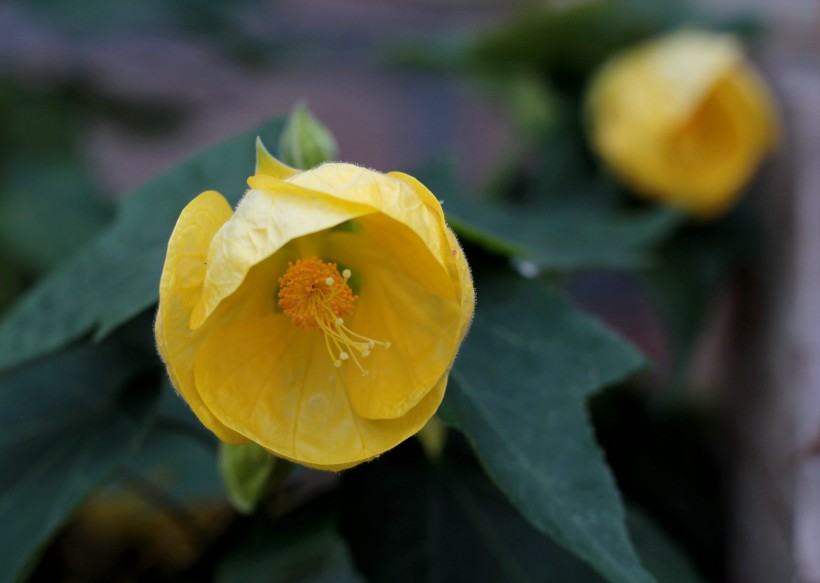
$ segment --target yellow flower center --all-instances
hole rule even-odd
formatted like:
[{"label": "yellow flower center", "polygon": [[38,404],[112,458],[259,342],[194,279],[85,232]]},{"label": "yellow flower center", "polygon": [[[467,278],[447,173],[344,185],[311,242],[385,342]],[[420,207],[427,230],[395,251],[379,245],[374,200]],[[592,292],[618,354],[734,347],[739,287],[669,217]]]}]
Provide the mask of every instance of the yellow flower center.
[{"label": "yellow flower center", "polygon": [[352,359],[364,376],[368,374],[359,361],[359,357],[366,358],[370,353],[371,349],[378,345],[389,348],[391,342],[375,340],[352,331],[344,323],[344,316],[351,314],[358,296],[354,295],[348,283],[351,276],[350,270],[346,269],[340,274],[336,263],[327,263],[315,257],[288,263],[288,268],[279,280],[279,303],[285,313],[296,327],[306,329],[317,329],[323,334],[327,351],[335,367],[340,367],[345,360]]}]

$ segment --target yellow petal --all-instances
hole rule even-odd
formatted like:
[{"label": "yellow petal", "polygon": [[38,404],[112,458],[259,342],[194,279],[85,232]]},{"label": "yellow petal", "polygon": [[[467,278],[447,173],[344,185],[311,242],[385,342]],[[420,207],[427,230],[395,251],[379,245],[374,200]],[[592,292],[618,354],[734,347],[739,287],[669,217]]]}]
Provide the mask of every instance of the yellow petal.
[{"label": "yellow petal", "polygon": [[757,129],[757,137],[755,141],[764,153],[774,147],[779,140],[780,128],[779,114],[775,105],[775,101],[768,87],[754,67],[742,65],[735,68],[726,78],[726,82],[731,85],[735,93],[735,98],[740,106],[747,110],[746,121]]},{"label": "yellow petal", "polygon": [[389,172],[389,176],[401,181],[414,190],[430,211],[438,219],[440,228],[439,230],[443,239],[442,247],[445,251],[447,267],[451,280],[456,283],[462,311],[462,320],[460,325],[459,344],[465,337],[473,318],[475,306],[475,292],[472,278],[465,254],[454,233],[446,224],[445,217],[441,204],[434,194],[415,178],[409,175],[399,172]]},{"label": "yellow petal", "polygon": [[454,281],[458,281],[459,295],[459,302],[461,310],[461,320],[459,326],[458,341],[459,346],[465,337],[472,322],[474,314],[476,302],[476,296],[472,276],[463,250],[458,242],[454,233],[447,227],[446,234],[451,248],[451,252],[455,269]]},{"label": "yellow petal", "polygon": [[429,293],[399,272],[386,270],[370,265],[362,284],[359,305],[348,326],[354,331],[368,337],[392,342],[389,348],[375,347],[363,363],[369,375],[363,376],[354,366],[346,366],[345,385],[355,411],[363,417],[371,419],[387,419],[399,417],[415,406],[431,389],[437,380],[449,369],[456,350],[461,316],[459,303]]},{"label": "yellow petal", "polygon": [[264,145],[260,137],[257,137],[256,144],[256,169],[255,174],[260,175],[267,175],[279,179],[284,180],[300,172],[299,170],[290,167],[280,161],[270,154]]},{"label": "yellow petal", "polygon": [[345,201],[265,176],[254,177],[265,178],[265,189],[254,189],[249,191],[238,205],[235,213],[220,229],[213,238],[208,253],[208,265],[204,280],[202,294],[191,315],[190,325],[194,329],[200,327],[222,301],[238,289],[252,268],[274,254],[292,240],[329,228],[351,219],[373,212],[370,207]]},{"label": "yellow petal", "polygon": [[[324,192],[339,199],[354,203],[365,204],[410,228],[425,244],[436,259],[444,266],[449,250],[444,246],[441,236],[442,215],[440,207],[434,197],[430,198],[422,196],[406,182],[395,177],[346,163],[328,163],[291,177],[288,181],[316,191]],[[431,209],[431,203],[438,207],[437,211]]]},{"label": "yellow petal", "polygon": [[662,133],[686,120],[698,106],[717,81],[743,61],[741,46],[732,36],[693,30],[685,30],[644,43],[626,51],[609,62],[596,77],[590,95],[592,108],[602,110],[598,115],[621,121],[624,131],[629,131],[625,126],[655,133]]},{"label": "yellow petal", "polygon": [[357,233],[333,232],[324,237],[325,256],[352,270],[359,282],[357,307],[353,315],[346,318],[346,325],[354,332],[376,340],[391,342],[390,348],[376,346],[366,358],[360,359],[368,374],[364,378],[353,362],[345,363],[345,385],[355,411],[363,417],[374,419],[396,418],[403,415],[421,400],[451,365],[462,330],[463,317],[459,286],[440,267],[425,245],[410,229],[379,213],[359,219],[360,229]]},{"label": "yellow petal", "polygon": [[321,336],[314,331],[294,328],[285,315],[272,315],[238,323],[211,336],[202,347],[196,359],[196,382],[204,401],[222,423],[279,456],[322,469],[339,470],[372,458],[403,441],[421,428],[439,405],[446,385],[446,378],[439,379],[424,399],[403,417],[389,420],[367,420],[358,416],[350,404],[338,369],[334,368],[327,357]]},{"label": "yellow petal", "polygon": [[197,197],[183,209],[169,241],[166,259],[160,281],[159,304],[155,330],[157,345],[161,356],[165,363],[172,383],[200,420],[223,441],[238,443],[245,440],[217,420],[202,402],[194,381],[194,357],[203,339],[200,335],[193,334],[188,325],[191,311],[197,300],[205,273],[205,261],[209,245],[214,234],[232,215],[231,207],[218,192],[207,191]]},{"label": "yellow petal", "polygon": [[432,192],[414,177],[405,173],[393,171],[395,172],[388,172],[386,176],[393,178],[402,182],[413,190],[419,198],[425,205],[437,218],[442,227],[445,223],[445,216],[440,202]]},{"label": "yellow petal", "polygon": [[735,200],[741,189],[751,176],[768,145],[771,137],[768,129],[761,127],[765,122],[759,118],[759,108],[744,100],[733,74],[718,82],[684,127],[668,137],[670,151],[661,169],[665,174],[664,178],[674,180],[674,185],[670,190],[670,200],[688,208],[702,216],[712,216],[723,211]]}]

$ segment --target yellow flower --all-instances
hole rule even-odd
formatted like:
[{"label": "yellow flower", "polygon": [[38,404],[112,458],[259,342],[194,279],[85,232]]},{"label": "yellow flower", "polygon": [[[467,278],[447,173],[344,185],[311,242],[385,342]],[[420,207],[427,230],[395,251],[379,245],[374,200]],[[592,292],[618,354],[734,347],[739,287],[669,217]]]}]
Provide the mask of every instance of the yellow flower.
[{"label": "yellow flower", "polygon": [[775,141],[777,132],[777,117],[769,91],[752,66],[745,60],[739,43],[729,35],[690,30],[655,39],[617,55],[597,74],[590,89],[588,102],[594,147],[617,174],[643,196],[677,206],[704,218],[714,217],[729,208]]},{"label": "yellow flower", "polygon": [[250,189],[233,212],[223,196],[213,191],[203,192],[184,209],[171,236],[161,280],[155,338],[173,384],[201,421],[223,441],[234,444],[254,442],[278,456],[319,469],[340,470],[373,458],[417,432],[432,417],[441,402],[455,355],[470,323],[474,308],[474,292],[468,265],[434,195],[415,179],[402,173],[383,174],[348,164],[328,163],[301,173],[273,159],[259,143],[256,175],[248,179]]}]

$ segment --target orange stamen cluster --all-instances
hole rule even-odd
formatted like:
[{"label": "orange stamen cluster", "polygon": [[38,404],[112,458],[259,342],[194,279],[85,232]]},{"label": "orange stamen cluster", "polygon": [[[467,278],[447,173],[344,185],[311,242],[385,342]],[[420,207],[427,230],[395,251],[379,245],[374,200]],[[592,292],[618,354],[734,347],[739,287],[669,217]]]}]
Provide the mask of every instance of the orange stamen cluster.
[{"label": "orange stamen cluster", "polygon": [[342,362],[352,358],[363,375],[368,375],[356,355],[365,358],[370,354],[370,350],[378,344],[389,349],[390,343],[375,340],[356,333],[345,326],[343,317],[352,313],[358,297],[354,295],[348,283],[351,276],[350,270],[346,269],[340,274],[336,263],[327,263],[315,257],[288,263],[288,269],[279,280],[279,303],[285,313],[297,327],[305,329],[318,329],[323,333],[327,350],[335,367],[340,367]]}]

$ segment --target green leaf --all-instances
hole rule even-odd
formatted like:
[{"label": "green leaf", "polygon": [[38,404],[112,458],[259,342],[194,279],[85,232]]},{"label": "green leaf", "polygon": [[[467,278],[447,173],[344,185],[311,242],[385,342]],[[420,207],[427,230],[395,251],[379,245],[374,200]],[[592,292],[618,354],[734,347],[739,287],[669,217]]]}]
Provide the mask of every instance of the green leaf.
[{"label": "green leaf", "polygon": [[640,555],[644,565],[655,577],[659,583],[703,583],[703,579],[698,574],[686,555],[669,538],[651,518],[635,508],[630,508],[628,517],[628,521],[633,542]]},{"label": "green leaf", "polygon": [[345,544],[331,525],[325,524],[309,528],[299,527],[275,530],[269,528],[258,530],[233,551],[219,567],[216,579],[218,583],[242,583],[251,582],[280,583],[363,583],[363,580],[353,567]]},{"label": "green leaf", "polygon": [[[408,443],[382,457],[377,464],[368,464],[343,473],[340,493],[341,525],[359,566],[370,581],[397,583],[468,581],[602,583],[603,579],[588,565],[565,551],[526,521],[463,452],[464,445],[454,439],[439,464],[428,464],[413,443]],[[643,562],[660,583],[702,583],[686,556],[650,518],[634,508],[628,510],[629,531]]]},{"label": "green leaf", "polygon": [[26,272],[23,267],[4,254],[0,253],[0,272],[3,276],[0,280],[0,318],[7,308],[22,291],[25,287],[26,281]]},{"label": "green leaf", "polygon": [[64,346],[82,335],[93,332],[99,340],[123,323],[157,302],[158,285],[168,239],[181,210],[194,197],[204,190],[212,189],[220,191],[234,204],[246,189],[246,178],[254,169],[254,138],[260,134],[267,143],[277,143],[282,121],[273,120],[207,150],[126,195],[113,224],[70,259],[45,277],[0,321],[0,370]]},{"label": "green leaf", "polygon": [[[130,474],[142,476],[163,489],[169,496],[187,503],[206,502],[218,502],[224,500],[224,487],[219,474],[217,452],[219,442],[214,435],[202,425],[184,401],[175,391],[166,377],[162,385],[156,420],[139,450],[128,463]],[[122,488],[122,484],[112,484],[112,488]]]},{"label": "green leaf", "polygon": [[508,203],[489,203],[478,200],[468,200],[459,194],[449,165],[438,164],[422,170],[416,176],[443,200],[448,222],[464,239],[475,243],[490,251],[532,261],[542,269],[560,271],[602,268],[620,269],[644,267],[649,263],[652,249],[672,232],[684,219],[679,212],[659,207],[641,211],[621,211],[608,206],[603,197],[585,197],[582,203],[571,199],[577,193],[567,193],[567,197],[531,206],[518,206]]},{"label": "green leaf", "polygon": [[245,514],[250,514],[270,491],[274,482],[277,466],[287,462],[273,456],[260,446],[254,443],[235,445],[220,443],[219,456],[219,464],[229,500],[238,511]]},{"label": "green leaf", "polygon": [[465,454],[454,455],[452,446],[441,463],[429,466],[416,445],[411,442],[382,457],[378,463],[366,464],[342,474],[340,523],[359,567],[372,583],[443,583],[453,581],[491,581],[517,583],[550,581],[580,583],[601,583],[601,579],[591,568],[565,551],[527,522]]},{"label": "green leaf", "polygon": [[3,185],[4,192],[0,198],[0,245],[24,264],[39,272],[47,270],[72,253],[89,240],[109,221],[109,211],[97,196],[97,188],[77,160],[58,160],[23,158],[10,161],[8,172]]},{"label": "green leaf", "polygon": [[49,539],[71,516],[84,499],[137,449],[152,419],[157,393],[154,386],[132,383],[138,367],[135,359],[115,347],[104,345],[95,349],[85,348],[74,349],[32,366],[21,368],[0,377],[0,495],[0,581],[12,581],[32,566],[33,560]]},{"label": "green leaf", "polygon": [[601,212],[578,205],[557,204],[534,211],[501,204],[489,205],[477,201],[469,202],[448,197],[446,204],[448,221],[466,239],[483,246],[491,251],[506,250],[516,257],[530,260],[542,269],[560,271],[607,268],[612,269],[632,269],[646,266],[650,262],[649,255],[652,247],[681,222],[681,216],[677,212],[660,208],[631,213],[611,211]]},{"label": "green leaf", "polygon": [[537,284],[502,272],[477,278],[480,305],[473,327],[458,357],[440,414],[444,421],[464,431],[490,475],[518,509],[534,526],[592,565],[612,583],[641,583],[654,581],[642,567],[627,535],[623,508],[616,485],[594,437],[584,399],[605,385],[624,377],[644,364],[644,359],[637,351],[555,294]]},{"label": "green leaf", "polygon": [[730,500],[726,500],[725,458],[715,447],[714,436],[719,434],[721,423],[712,407],[682,399],[659,403],[657,394],[641,389],[626,384],[598,394],[589,403],[598,441],[606,452],[608,461],[625,498],[638,505],[660,521],[691,554],[708,580],[715,581],[721,579],[727,551]]}]

